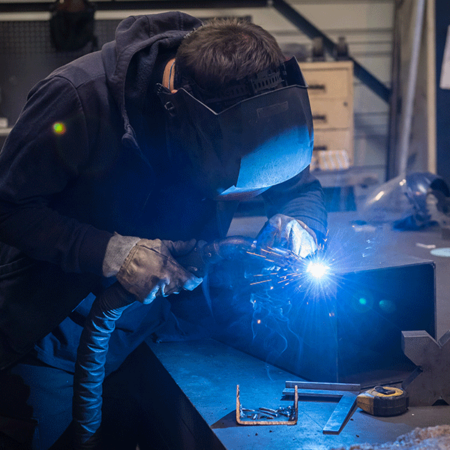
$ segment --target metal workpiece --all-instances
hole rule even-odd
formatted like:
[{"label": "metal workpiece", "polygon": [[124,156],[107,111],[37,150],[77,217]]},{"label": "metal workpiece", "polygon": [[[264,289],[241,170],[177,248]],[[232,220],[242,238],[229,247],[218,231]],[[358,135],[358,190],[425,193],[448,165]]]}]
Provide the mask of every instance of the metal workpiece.
[{"label": "metal workpiece", "polygon": [[450,365],[450,329],[437,341],[424,330],[402,331],[402,348],[405,354],[417,367],[403,383],[403,387],[409,395],[409,404],[412,406],[430,406],[439,400],[443,400],[450,405],[450,385],[449,381]]},{"label": "metal workpiece", "polygon": [[286,387],[283,391],[283,396],[288,399],[294,395],[300,399],[320,402],[321,401],[332,401],[337,402],[336,407],[332,413],[323,429],[323,434],[339,434],[352,415],[355,409],[357,400],[357,396],[360,392],[360,384],[324,383],[286,381]]},{"label": "metal workpiece", "polygon": [[239,385],[237,385],[236,392],[236,422],[240,425],[293,425],[297,424],[298,418],[298,401],[297,388],[295,388],[293,396],[293,404],[285,407],[272,408],[260,407],[253,409],[244,408],[241,404],[240,399],[240,390]]},{"label": "metal workpiece", "polygon": [[[350,255],[345,261],[346,265],[333,262],[328,280],[311,283],[302,275],[303,269],[287,272],[282,268],[276,272],[264,272],[264,264],[277,260],[274,255],[264,258],[252,254],[224,268],[220,281],[231,277],[230,286],[211,295],[215,321],[204,321],[205,327],[211,330],[213,338],[246,352],[301,378],[323,382],[360,383],[366,386],[402,381],[415,367],[401,350],[400,331],[407,329],[424,329],[432,335],[435,333],[435,293],[434,266],[430,261],[399,255],[373,253],[363,258],[353,249],[345,249],[339,253],[327,253]],[[183,315],[193,314],[191,306],[178,303],[174,307]],[[243,270],[248,276],[239,278],[235,272],[245,258],[246,264]],[[259,263],[263,268],[259,272]]]}]

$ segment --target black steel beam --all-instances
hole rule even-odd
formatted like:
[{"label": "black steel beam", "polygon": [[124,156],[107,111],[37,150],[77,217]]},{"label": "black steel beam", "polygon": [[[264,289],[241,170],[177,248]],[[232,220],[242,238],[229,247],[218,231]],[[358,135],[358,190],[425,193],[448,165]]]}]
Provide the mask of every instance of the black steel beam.
[{"label": "black steel beam", "polygon": [[[169,9],[173,10],[195,8],[199,9],[214,8],[237,8],[264,7],[268,6],[268,0],[180,0],[176,1],[160,0],[151,0],[147,1],[103,1],[97,2],[93,1],[99,11],[131,10],[138,9],[146,9],[150,10],[157,9]],[[48,11],[50,6],[53,2],[26,2],[22,3],[10,2],[0,4],[0,13],[5,12],[39,12]]]},{"label": "black steel beam", "polygon": [[[272,6],[281,14],[311,39],[319,37],[322,38],[325,48],[333,57],[336,53],[336,44],[315,26],[304,17],[295,9],[284,0],[272,0]],[[354,67],[354,75],[371,90],[386,102],[389,102],[390,96],[390,89],[387,87],[372,74],[359,63],[350,56],[349,55],[349,60],[353,61]]]},{"label": "black steel beam", "polygon": [[173,10],[195,8],[236,8],[263,7],[267,6],[267,0],[180,0],[176,1],[158,0],[152,0],[150,1],[122,1],[100,2],[96,3],[98,10],[112,10],[135,9],[168,9]]}]

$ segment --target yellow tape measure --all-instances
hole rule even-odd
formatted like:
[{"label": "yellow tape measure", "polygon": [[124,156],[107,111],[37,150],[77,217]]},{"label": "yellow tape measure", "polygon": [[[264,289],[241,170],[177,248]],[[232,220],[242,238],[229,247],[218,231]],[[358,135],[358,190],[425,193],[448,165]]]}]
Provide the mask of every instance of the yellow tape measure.
[{"label": "yellow tape measure", "polygon": [[399,388],[387,386],[377,386],[357,396],[357,406],[368,413],[377,416],[392,416],[402,414],[408,409],[409,403],[409,398],[407,393],[403,390]]}]

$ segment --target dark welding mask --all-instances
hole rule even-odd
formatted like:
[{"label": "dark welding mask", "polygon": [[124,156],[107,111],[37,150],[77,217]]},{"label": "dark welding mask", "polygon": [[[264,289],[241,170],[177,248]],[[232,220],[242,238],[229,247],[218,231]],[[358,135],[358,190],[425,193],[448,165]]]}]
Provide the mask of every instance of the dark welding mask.
[{"label": "dark welding mask", "polygon": [[94,34],[94,30],[95,22],[94,18],[96,6],[87,0],[58,0],[49,7],[51,12],[50,25],[51,38],[54,46],[58,51],[74,51],[82,49],[91,41],[94,51],[96,48],[96,38]]},{"label": "dark welding mask", "polygon": [[210,93],[203,91],[191,81],[183,85],[174,93],[159,85],[158,94],[162,102],[166,118],[168,149],[173,160],[180,162],[190,173],[194,181],[209,198],[231,199],[238,195],[263,190],[288,180],[302,171],[310,164],[313,146],[313,127],[307,87],[297,61],[293,58],[281,65],[278,71],[268,70],[236,82],[219,93]]}]

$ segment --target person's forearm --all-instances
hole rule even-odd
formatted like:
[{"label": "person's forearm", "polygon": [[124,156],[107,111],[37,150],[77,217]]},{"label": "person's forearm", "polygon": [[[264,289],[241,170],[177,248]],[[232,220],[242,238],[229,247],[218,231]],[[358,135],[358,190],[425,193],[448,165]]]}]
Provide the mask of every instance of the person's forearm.
[{"label": "person's forearm", "polygon": [[323,191],[320,184],[317,179],[310,174],[309,170],[305,170],[295,178],[272,188],[262,195],[265,201],[267,215],[269,218],[277,214],[281,214],[295,218],[301,221],[314,231],[320,237],[325,237],[327,233],[327,212],[325,206]]}]

